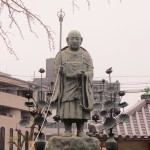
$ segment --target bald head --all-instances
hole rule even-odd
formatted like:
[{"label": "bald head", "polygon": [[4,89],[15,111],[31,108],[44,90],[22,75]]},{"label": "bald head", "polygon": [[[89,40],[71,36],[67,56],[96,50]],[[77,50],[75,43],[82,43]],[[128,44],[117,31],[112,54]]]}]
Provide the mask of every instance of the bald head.
[{"label": "bald head", "polygon": [[70,49],[74,51],[79,50],[80,46],[82,42],[82,38],[80,32],[76,30],[71,30],[73,31],[70,31],[67,38],[66,39],[68,45]]},{"label": "bald head", "polygon": [[68,33],[68,37],[72,36],[76,36],[81,37],[81,36],[80,32],[76,30],[73,30]]}]

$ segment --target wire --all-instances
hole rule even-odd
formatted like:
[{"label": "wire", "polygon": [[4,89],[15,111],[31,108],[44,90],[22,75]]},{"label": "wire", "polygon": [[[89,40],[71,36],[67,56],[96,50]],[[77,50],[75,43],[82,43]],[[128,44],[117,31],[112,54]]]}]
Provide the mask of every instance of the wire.
[{"label": "wire", "polygon": [[[138,82],[123,82],[118,84],[123,85],[133,85],[146,84],[150,84],[150,81],[140,82],[136,81]],[[136,78],[134,77],[138,78],[145,77],[143,78],[148,77],[150,77],[150,75],[146,75],[142,76],[112,76],[112,78],[115,77],[131,78],[133,77]],[[33,76],[29,76],[17,75],[11,75],[13,78],[13,76],[22,77],[29,77],[33,78]],[[93,81],[100,78],[109,78],[105,76],[103,77],[96,77],[92,78],[95,79]],[[55,77],[53,75],[51,76],[46,76],[46,78]],[[103,84],[99,84],[95,83],[97,84],[93,83],[95,85],[101,85]],[[35,76],[35,78],[38,78],[40,76]],[[14,82],[10,82],[8,83],[12,83]],[[24,84],[19,84],[22,85]]]},{"label": "wire", "polygon": [[[124,78],[133,78],[131,77],[136,78],[134,77],[139,78],[143,78],[144,77],[145,78],[150,77],[150,75],[144,75],[142,76],[138,75],[140,76],[136,75],[135,76],[133,75],[124,75],[120,76],[122,75],[118,76],[120,75],[117,75],[113,76],[110,77],[114,78],[121,78],[119,77]],[[24,77],[32,77],[30,78],[34,77],[29,75],[24,76],[26,75],[20,75],[14,74],[16,75],[12,75],[10,76]],[[99,78],[110,78],[107,76],[96,77],[98,76],[94,77],[94,79]],[[52,76],[45,76],[48,77],[54,77]],[[35,76],[36,78],[41,76]]]},{"label": "wire", "polygon": [[[140,86],[139,85],[144,84],[150,84],[150,83],[142,83],[140,84],[120,84],[120,88],[124,90],[128,89],[132,89],[130,90],[135,89],[133,90],[143,89],[149,86],[145,85],[144,87],[144,85]],[[17,91],[15,90],[20,91],[27,89],[25,88],[27,87],[24,87],[16,89],[16,87],[11,87],[13,86],[8,87],[10,86],[5,87],[1,86],[0,89],[1,90],[10,90],[14,91],[12,90]],[[41,89],[31,89],[34,91],[38,91]],[[22,86],[26,84],[17,84],[18,86]],[[42,91],[44,92],[48,92],[48,91],[47,87],[46,90]],[[96,86],[97,85],[103,85],[101,84],[92,84]],[[137,85],[139,86],[131,86],[133,85]],[[122,85],[124,86],[121,86]]]},{"label": "wire", "polygon": [[[143,78],[147,77],[150,77],[150,75],[137,76],[136,74],[135,76],[129,75],[131,76],[127,75],[129,76],[125,75],[123,76],[119,76],[115,75],[117,76],[110,76],[113,78],[117,78],[115,77],[120,78],[118,77],[125,78],[129,78],[133,77],[136,78],[134,77],[138,78],[145,77]],[[101,77],[93,77],[96,78],[108,78],[108,76],[103,76]]]}]

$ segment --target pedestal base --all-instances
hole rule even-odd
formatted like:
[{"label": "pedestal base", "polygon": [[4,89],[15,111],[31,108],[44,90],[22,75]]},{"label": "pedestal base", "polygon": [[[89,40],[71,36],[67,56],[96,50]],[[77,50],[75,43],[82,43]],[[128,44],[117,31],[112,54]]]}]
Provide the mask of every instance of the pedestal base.
[{"label": "pedestal base", "polygon": [[98,139],[97,138],[89,137],[67,137],[53,136],[55,137],[51,137],[49,140],[48,146],[48,150],[100,150],[100,143]]}]

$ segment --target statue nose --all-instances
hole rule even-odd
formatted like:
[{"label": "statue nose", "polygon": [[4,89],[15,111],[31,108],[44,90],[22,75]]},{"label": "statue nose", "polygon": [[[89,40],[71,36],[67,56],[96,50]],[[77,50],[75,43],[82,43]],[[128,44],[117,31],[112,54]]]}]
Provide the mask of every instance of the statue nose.
[{"label": "statue nose", "polygon": [[75,39],[73,39],[73,42],[76,43],[78,41]]}]

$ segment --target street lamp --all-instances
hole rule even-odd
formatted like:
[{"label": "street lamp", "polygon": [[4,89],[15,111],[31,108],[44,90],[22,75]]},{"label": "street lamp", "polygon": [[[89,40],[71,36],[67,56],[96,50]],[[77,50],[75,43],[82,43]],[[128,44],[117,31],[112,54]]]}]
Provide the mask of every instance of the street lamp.
[{"label": "street lamp", "polygon": [[[104,118],[103,131],[104,129],[107,130],[108,128],[109,132],[108,135],[109,135],[108,139],[106,142],[106,146],[107,150],[117,150],[117,141],[115,141],[114,136],[113,129],[117,124],[122,122],[126,122],[129,120],[129,116],[128,115],[124,113],[124,109],[128,104],[125,102],[120,103],[122,98],[125,94],[125,92],[123,91],[119,91],[118,93],[118,83],[115,85],[112,84],[111,79],[112,68],[110,68],[106,70],[106,72],[109,76],[109,81],[107,87],[107,91],[105,90],[106,86],[105,81],[106,83],[105,79],[102,79],[102,83],[103,89],[101,93],[102,94],[104,95],[105,100],[100,103],[99,106],[96,102],[94,105],[94,108],[96,108],[99,110],[100,116]],[[121,97],[120,98],[120,100],[117,99],[117,96]],[[122,107],[123,111],[121,113],[121,109]]]}]

